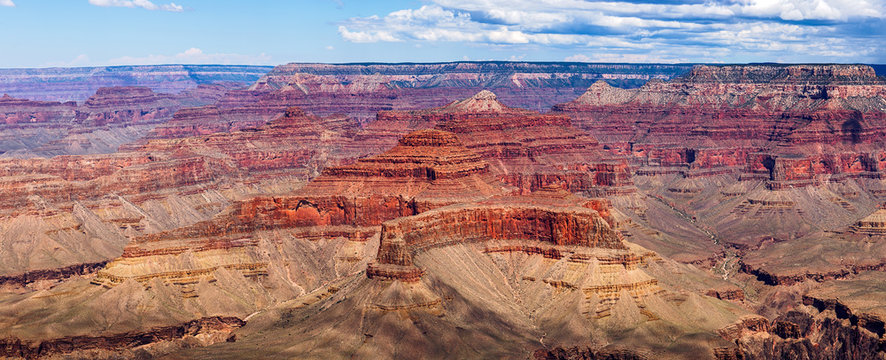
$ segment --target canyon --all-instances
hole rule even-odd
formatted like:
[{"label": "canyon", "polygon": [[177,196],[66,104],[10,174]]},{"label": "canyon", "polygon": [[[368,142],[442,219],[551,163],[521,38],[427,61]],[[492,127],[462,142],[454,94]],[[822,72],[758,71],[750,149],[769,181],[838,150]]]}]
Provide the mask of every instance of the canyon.
[{"label": "canyon", "polygon": [[[886,269],[886,183],[885,178],[886,80],[866,65],[666,65],[497,62],[458,62],[433,64],[290,64],[273,67],[170,66],[68,70],[80,80],[39,88],[32,76],[45,70],[0,71],[0,135],[0,356],[15,358],[536,358],[878,359],[886,355],[883,276]],[[120,82],[126,71],[145,75],[136,83]]]}]

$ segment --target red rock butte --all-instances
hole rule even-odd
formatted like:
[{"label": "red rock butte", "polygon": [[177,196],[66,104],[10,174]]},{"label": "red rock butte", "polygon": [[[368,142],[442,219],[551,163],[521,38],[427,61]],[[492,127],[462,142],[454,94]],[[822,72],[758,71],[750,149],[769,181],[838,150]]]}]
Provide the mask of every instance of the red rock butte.
[{"label": "red rock butte", "polygon": [[584,191],[596,194],[627,193],[632,191],[629,169],[624,159],[604,151],[594,138],[583,131],[572,126],[569,118],[563,115],[543,114],[533,111],[508,107],[500,102],[492,92],[484,90],[469,98],[451,103],[442,107],[412,111],[384,111],[379,113],[377,121],[369,124],[355,139],[359,141],[366,140],[373,146],[384,147],[392,136],[409,129],[436,128],[454,133],[467,147],[484,157],[490,164],[492,172],[503,181],[521,188],[528,192],[553,184],[558,184],[573,191]]}]

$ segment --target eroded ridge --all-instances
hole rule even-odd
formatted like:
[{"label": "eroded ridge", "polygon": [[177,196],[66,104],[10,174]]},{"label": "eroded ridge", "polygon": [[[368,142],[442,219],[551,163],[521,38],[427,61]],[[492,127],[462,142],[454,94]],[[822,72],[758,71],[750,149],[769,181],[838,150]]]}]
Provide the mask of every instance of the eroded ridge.
[{"label": "eroded ridge", "polygon": [[[561,190],[548,189],[526,196],[498,197],[472,204],[463,204],[436,209],[419,215],[392,220],[383,224],[377,260],[367,267],[367,277],[375,280],[414,283],[422,279],[424,272],[416,262],[416,257],[432,249],[467,244],[478,246],[481,252],[488,254],[519,252],[569,264],[570,268],[582,268],[583,275],[563,279],[539,278],[528,273],[521,279],[527,281],[542,281],[554,287],[581,290],[588,302],[595,302],[593,309],[588,309],[586,315],[596,317],[606,317],[619,299],[627,294],[637,302],[638,307],[644,308],[643,300],[648,296],[663,292],[656,280],[642,271],[641,267],[657,255],[627,244],[611,226],[611,220],[605,210],[608,203],[599,200],[583,201]],[[656,319],[655,315],[649,312],[648,319]]]}]

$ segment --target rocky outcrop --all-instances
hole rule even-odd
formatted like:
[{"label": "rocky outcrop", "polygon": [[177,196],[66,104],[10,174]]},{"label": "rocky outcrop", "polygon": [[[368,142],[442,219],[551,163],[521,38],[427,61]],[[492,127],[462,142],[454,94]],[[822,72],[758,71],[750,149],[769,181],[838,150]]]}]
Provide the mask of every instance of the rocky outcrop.
[{"label": "rocky outcrop", "polygon": [[886,235],[886,209],[882,205],[881,208],[876,210],[875,212],[858,221],[849,228],[850,231],[855,233],[873,235]]},{"label": "rocky outcrop", "polygon": [[490,174],[489,165],[480,155],[466,147],[456,135],[450,132],[438,130],[420,130],[410,133],[399,140],[397,145],[380,155],[360,159],[354,164],[325,168],[322,173],[300,192],[306,196],[349,194],[363,196],[402,196],[406,198],[425,198],[440,199],[451,198],[450,203],[481,198],[501,193],[501,185],[496,186]]},{"label": "rocky outcrop", "polygon": [[536,360],[644,360],[648,358],[627,349],[593,349],[589,347],[579,347],[563,348],[560,347],[552,349],[539,349],[532,353],[532,358]]},{"label": "rocky outcrop", "polygon": [[853,315],[849,309],[838,301],[803,297],[803,304],[809,307],[809,311],[789,311],[771,321],[761,318],[751,322],[749,318],[721,330],[721,335],[730,340],[734,340],[738,347],[718,349],[715,353],[718,359],[764,359],[787,358],[822,359],[873,359],[880,358],[886,350],[886,343],[883,339],[883,321],[877,317]]},{"label": "rocky outcrop", "polygon": [[171,95],[155,94],[148,87],[105,87],[97,90],[95,95],[86,100],[82,107],[78,109],[75,121],[82,126],[99,126],[124,122],[131,124],[158,122],[167,121],[179,106]]},{"label": "rocky outcrop", "polygon": [[114,354],[123,354],[139,347],[164,343],[180,343],[186,341],[190,341],[204,346],[232,339],[229,335],[232,331],[245,325],[245,321],[234,317],[222,317],[216,316],[202,318],[178,325],[158,327],[143,331],[97,336],[78,336],[32,342],[15,339],[0,339],[0,356],[8,358],[17,358],[34,359],[61,356],[66,356],[109,357]]},{"label": "rocky outcrop", "polygon": [[17,275],[0,276],[0,287],[4,286],[23,287],[38,281],[47,280],[62,280],[74,276],[90,274],[105,266],[107,262],[100,262],[96,263],[90,263],[73,265],[62,268],[54,269],[36,270]]},{"label": "rocky outcrop", "polygon": [[[595,208],[605,209],[605,204],[597,201],[584,202],[562,190],[548,189],[528,196],[508,197],[497,197],[477,203],[456,205],[432,210],[418,215],[391,220],[382,225],[378,254],[375,261],[369,264],[366,273],[367,278],[385,281],[418,282],[424,272],[413,260],[416,256],[431,249],[466,244],[485,244],[484,253],[501,253],[520,252],[552,259],[590,266],[598,272],[586,279],[578,282],[546,280],[551,286],[578,289],[587,297],[598,299],[598,303],[587,314],[599,318],[610,316],[611,308],[627,293],[644,308],[643,299],[661,292],[657,280],[648,276],[639,268],[655,255],[639,253],[626,245],[618,234]],[[538,280],[529,276],[523,280]],[[649,319],[656,318],[650,312]]]}]

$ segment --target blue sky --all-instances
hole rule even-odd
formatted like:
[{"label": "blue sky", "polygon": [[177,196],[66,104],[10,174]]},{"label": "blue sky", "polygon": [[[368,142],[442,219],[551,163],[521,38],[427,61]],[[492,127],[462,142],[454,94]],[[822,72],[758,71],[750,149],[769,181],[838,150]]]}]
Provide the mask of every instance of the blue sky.
[{"label": "blue sky", "polygon": [[278,64],[292,62],[356,62],[360,61],[413,62],[476,60],[585,61],[590,62],[841,62],[886,63],[886,0],[619,0],[597,1],[575,0],[421,0],[413,1],[333,0],[253,1],[195,0],[0,0],[0,67],[34,67],[178,63],[249,64]]}]

